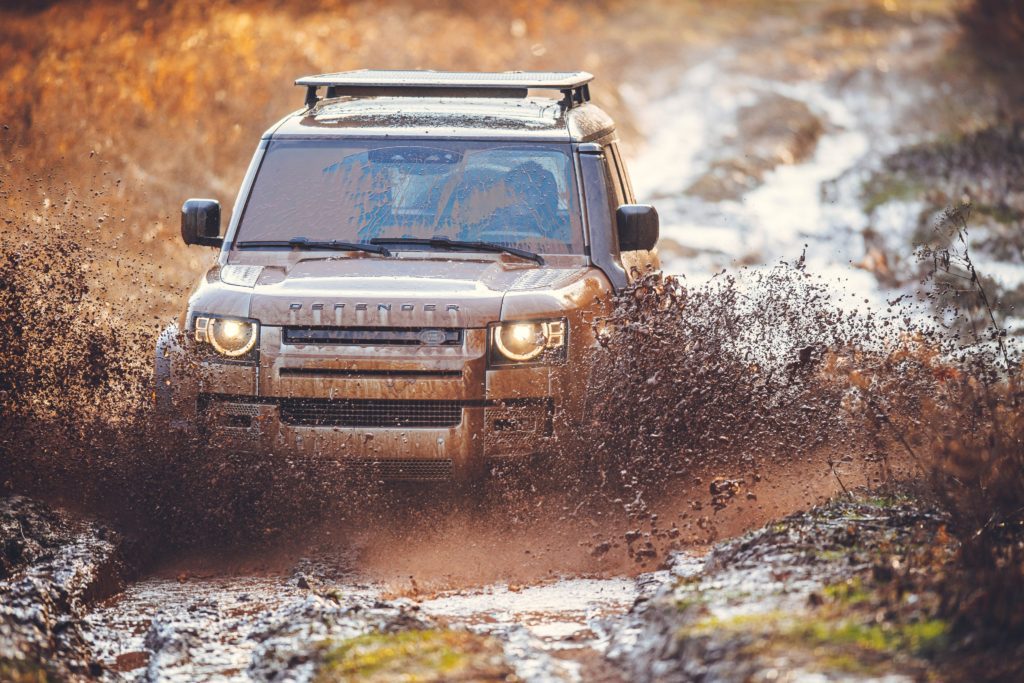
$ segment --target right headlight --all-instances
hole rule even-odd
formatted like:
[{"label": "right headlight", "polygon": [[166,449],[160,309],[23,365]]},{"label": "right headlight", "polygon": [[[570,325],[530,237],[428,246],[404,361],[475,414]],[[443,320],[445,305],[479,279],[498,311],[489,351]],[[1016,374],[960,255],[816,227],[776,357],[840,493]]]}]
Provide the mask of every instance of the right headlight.
[{"label": "right headlight", "polygon": [[194,319],[194,337],[197,342],[208,344],[219,355],[227,358],[240,360],[252,353],[256,349],[259,335],[259,321],[250,319],[201,314],[197,314]]},{"label": "right headlight", "polygon": [[568,341],[567,324],[565,319],[545,321],[523,321],[496,323],[490,326],[490,360],[492,365],[505,365],[548,362],[556,362],[564,360]]}]

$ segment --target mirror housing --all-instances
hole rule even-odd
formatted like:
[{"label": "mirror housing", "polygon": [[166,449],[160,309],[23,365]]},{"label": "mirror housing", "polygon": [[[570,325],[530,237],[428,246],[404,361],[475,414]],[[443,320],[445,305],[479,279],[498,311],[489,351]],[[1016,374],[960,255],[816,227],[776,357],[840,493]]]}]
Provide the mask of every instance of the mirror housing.
[{"label": "mirror housing", "polygon": [[619,245],[620,251],[652,250],[658,241],[660,223],[657,211],[652,205],[630,204],[625,204],[618,207],[616,217]]},{"label": "mirror housing", "polygon": [[222,247],[223,239],[220,235],[220,227],[221,209],[218,201],[210,199],[192,199],[186,200],[182,206],[181,223],[181,233],[183,241],[188,245],[194,245],[216,247]]}]

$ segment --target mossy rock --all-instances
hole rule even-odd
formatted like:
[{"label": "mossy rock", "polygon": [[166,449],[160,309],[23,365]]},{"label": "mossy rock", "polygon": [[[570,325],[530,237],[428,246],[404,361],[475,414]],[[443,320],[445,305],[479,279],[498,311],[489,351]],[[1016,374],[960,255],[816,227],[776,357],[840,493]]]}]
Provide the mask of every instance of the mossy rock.
[{"label": "mossy rock", "polygon": [[886,654],[904,653],[927,657],[936,655],[948,643],[949,623],[940,619],[926,619],[905,623],[862,623],[851,620],[823,620],[809,620],[789,634],[817,645],[840,647],[851,647],[864,652]]},{"label": "mossy rock", "polygon": [[325,643],[323,659],[315,680],[319,683],[331,683],[345,681],[414,681],[418,682],[463,681],[508,681],[516,679],[503,654],[501,646],[495,639],[463,631],[435,629],[417,630],[388,633],[372,633],[342,641]]}]

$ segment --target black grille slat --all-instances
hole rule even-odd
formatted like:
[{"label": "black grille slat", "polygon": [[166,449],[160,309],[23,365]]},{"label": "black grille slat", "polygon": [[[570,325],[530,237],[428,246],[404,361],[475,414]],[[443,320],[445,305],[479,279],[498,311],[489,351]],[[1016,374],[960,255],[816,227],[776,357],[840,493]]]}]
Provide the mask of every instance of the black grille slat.
[{"label": "black grille slat", "polygon": [[423,378],[427,379],[448,378],[458,378],[462,376],[462,370],[405,370],[383,369],[350,369],[303,367],[281,367],[279,371],[279,377],[308,377],[367,378]]},{"label": "black grille slat", "polygon": [[449,459],[443,460],[389,460],[371,461],[366,463],[375,475],[384,480],[399,481],[442,481],[451,479],[453,475],[453,462]]},{"label": "black grille slat", "polygon": [[[283,341],[288,344],[329,345],[398,346],[457,346],[462,344],[463,330],[459,329],[429,328],[369,328],[309,327],[285,327]],[[428,344],[421,335],[426,331],[437,338]]]},{"label": "black grille slat", "polygon": [[317,426],[403,428],[450,428],[461,424],[463,403],[459,401],[323,399],[281,399],[280,404],[280,420],[286,424],[308,426]]}]

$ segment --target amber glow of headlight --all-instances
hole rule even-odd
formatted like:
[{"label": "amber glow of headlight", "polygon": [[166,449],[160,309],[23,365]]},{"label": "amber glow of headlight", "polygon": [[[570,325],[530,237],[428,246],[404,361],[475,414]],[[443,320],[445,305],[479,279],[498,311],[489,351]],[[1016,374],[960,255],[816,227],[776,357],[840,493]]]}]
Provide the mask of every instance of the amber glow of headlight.
[{"label": "amber glow of headlight", "polygon": [[494,346],[505,359],[518,362],[526,362],[536,359],[546,350],[562,349],[565,344],[565,321],[558,320],[547,322],[522,322],[498,325],[494,329]]},{"label": "amber glow of headlight", "polygon": [[500,353],[508,359],[518,361],[528,361],[534,359],[544,351],[546,345],[542,325],[535,323],[517,323],[509,326],[498,326],[495,331],[495,343]]},{"label": "amber glow of headlight", "polygon": [[219,354],[228,357],[239,357],[245,355],[255,347],[258,335],[258,326],[252,322],[211,317],[196,317],[195,337],[197,341],[209,343]]}]

